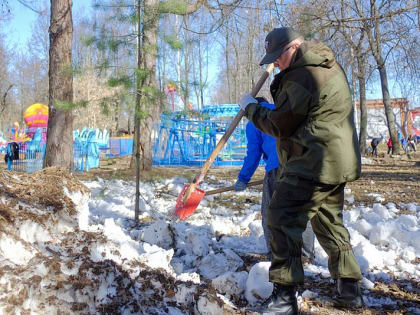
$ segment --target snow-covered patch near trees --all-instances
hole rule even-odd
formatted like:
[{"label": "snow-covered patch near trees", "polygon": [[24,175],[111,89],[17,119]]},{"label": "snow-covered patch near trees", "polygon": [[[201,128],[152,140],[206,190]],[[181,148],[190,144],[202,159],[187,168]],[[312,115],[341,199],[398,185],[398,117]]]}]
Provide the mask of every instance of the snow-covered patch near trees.
[{"label": "snow-covered patch near trees", "polygon": [[[205,197],[193,215],[185,221],[177,221],[172,215],[176,198],[187,180],[181,177],[154,183],[141,183],[140,224],[133,224],[135,183],[118,180],[100,180],[81,183],[59,170],[48,169],[36,177],[40,184],[27,195],[15,187],[29,188],[31,179],[29,175],[16,176],[6,172],[1,176],[0,189],[0,269],[0,313],[94,313],[99,312],[130,314],[143,313],[166,314],[220,314],[239,311],[236,302],[245,301],[252,310],[270,296],[274,286],[268,280],[269,261],[260,261],[247,270],[244,266],[243,255],[247,253],[264,254],[266,249],[260,214],[261,193],[253,190],[234,194],[251,199],[254,203],[242,203],[239,211],[217,203],[215,196]],[[355,205],[352,191],[346,188],[346,199],[350,207],[344,213],[344,221],[350,233],[354,251],[364,274],[362,287],[365,293],[373,289],[375,280],[392,281],[391,275],[416,282],[420,281],[420,264],[411,263],[420,256],[420,207],[417,203],[396,204],[382,195],[370,195],[378,201],[368,206]],[[305,275],[315,278],[329,279],[327,255],[316,241],[316,258],[314,264],[305,264]],[[364,300],[368,306],[397,303],[390,298],[377,298],[368,295]],[[305,289],[297,300],[318,299],[318,293]],[[204,184],[202,189],[209,190],[217,187]],[[411,308],[409,312],[420,313],[419,308]],[[54,188],[48,186],[49,181],[54,183]]]}]

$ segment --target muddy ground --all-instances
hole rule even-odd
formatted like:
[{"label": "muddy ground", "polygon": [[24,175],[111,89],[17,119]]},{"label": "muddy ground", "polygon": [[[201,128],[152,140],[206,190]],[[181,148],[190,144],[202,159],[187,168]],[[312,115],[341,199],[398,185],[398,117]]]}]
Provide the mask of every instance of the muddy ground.
[{"label": "muddy ground", "polygon": [[[420,202],[420,151],[410,155],[403,155],[396,157],[387,156],[381,150],[377,159],[370,156],[364,156],[372,164],[362,164],[362,174],[361,178],[354,182],[348,183],[347,187],[351,189],[355,197],[355,203],[372,204],[375,200],[375,196],[367,196],[366,192],[382,194],[388,199],[392,199],[396,202]],[[105,160],[101,161],[101,166],[97,169],[92,169],[88,172],[74,174],[81,180],[93,180],[98,177],[110,179],[117,178],[128,180],[135,180],[135,170],[129,168],[130,162],[130,157],[117,158],[119,159]],[[141,180],[150,181],[176,177],[185,177],[190,181],[196,176],[200,169],[199,167],[171,166],[158,166],[149,171],[141,171],[140,176]],[[208,183],[217,183],[219,179],[228,180],[234,183],[241,167],[221,167],[211,166],[204,181]],[[264,175],[264,167],[259,167],[251,180],[263,179]]]}]

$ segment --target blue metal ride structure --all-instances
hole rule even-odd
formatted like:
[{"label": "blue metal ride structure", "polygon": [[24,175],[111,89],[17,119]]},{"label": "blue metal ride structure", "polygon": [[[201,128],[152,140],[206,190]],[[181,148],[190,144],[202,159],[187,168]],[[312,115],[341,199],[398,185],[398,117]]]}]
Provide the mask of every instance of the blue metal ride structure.
[{"label": "blue metal ride structure", "polygon": [[77,130],[73,131],[73,148],[74,166],[74,170],[79,171],[89,171],[89,169],[99,167],[99,161],[100,157],[99,155],[100,149],[107,148],[109,139],[109,133],[105,128],[103,131],[98,129],[93,129],[85,127],[81,131]]},{"label": "blue metal ride structure", "polygon": [[[227,129],[232,119],[238,112],[240,108],[237,104],[222,104],[224,105],[206,106],[200,111],[174,112],[167,114],[161,114],[161,121],[156,137],[153,153],[153,161],[154,165],[174,165],[197,166],[203,165]],[[241,165],[246,154],[246,143],[245,126],[246,122],[242,121],[231,136],[221,152],[213,163],[215,165]]]}]

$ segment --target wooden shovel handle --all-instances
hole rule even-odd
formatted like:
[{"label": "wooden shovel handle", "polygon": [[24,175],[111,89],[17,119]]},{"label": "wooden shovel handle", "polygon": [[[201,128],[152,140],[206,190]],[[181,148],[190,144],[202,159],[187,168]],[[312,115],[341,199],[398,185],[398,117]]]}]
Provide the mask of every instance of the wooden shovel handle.
[{"label": "wooden shovel handle", "polygon": [[[213,190],[210,191],[205,193],[206,196],[220,193],[234,190],[234,186],[230,186],[228,187],[224,187]],[[248,187],[255,186],[263,184],[264,180],[261,180],[257,181],[249,182],[246,186]]]},{"label": "wooden shovel handle", "polygon": [[[224,135],[223,135],[210,155],[207,159],[200,172],[196,177],[193,182],[188,188],[185,194],[184,199],[184,203],[188,200],[191,194],[196,188],[205,176],[208,170],[218,155],[237,126],[244,115],[245,111],[241,109],[233,119]],[[274,64],[269,64],[257,83],[252,90],[251,94],[254,98],[256,96],[271,72],[274,68]]]}]

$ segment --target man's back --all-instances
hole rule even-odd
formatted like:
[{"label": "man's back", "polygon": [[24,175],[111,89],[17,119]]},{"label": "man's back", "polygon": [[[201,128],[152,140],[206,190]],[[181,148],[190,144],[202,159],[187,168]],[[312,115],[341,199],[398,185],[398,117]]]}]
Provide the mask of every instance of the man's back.
[{"label": "man's back", "polygon": [[381,141],[383,139],[381,138],[373,138],[371,142],[371,146],[373,147],[377,147]]},{"label": "man's back", "polygon": [[[266,114],[267,118],[259,121],[253,118],[255,112],[262,112],[261,108],[255,110],[252,103],[247,109],[248,115],[259,129],[276,137],[279,155],[279,162],[284,168],[284,175],[294,175],[320,182],[327,184],[336,184],[357,179],[360,175],[360,154],[358,148],[357,135],[355,130],[350,92],[345,75],[341,68],[335,61],[332,51],[322,43],[316,42],[308,42],[301,45],[297,54],[295,62],[286,70],[277,75],[271,86],[272,95],[276,103],[276,109]],[[259,114],[255,113],[255,117],[264,117],[263,113]]]}]

